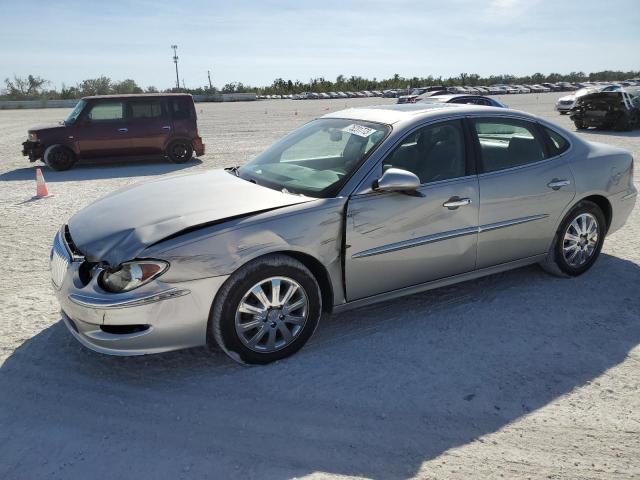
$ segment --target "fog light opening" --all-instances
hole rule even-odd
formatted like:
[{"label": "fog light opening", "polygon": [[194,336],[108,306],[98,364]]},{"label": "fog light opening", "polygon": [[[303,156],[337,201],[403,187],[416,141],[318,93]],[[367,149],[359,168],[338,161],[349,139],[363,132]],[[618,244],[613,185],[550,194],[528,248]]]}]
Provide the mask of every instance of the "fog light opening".
[{"label": "fog light opening", "polygon": [[151,325],[141,324],[137,324],[135,325],[100,325],[101,330],[106,333],[118,335],[125,335],[135,333],[143,332],[149,329]]}]

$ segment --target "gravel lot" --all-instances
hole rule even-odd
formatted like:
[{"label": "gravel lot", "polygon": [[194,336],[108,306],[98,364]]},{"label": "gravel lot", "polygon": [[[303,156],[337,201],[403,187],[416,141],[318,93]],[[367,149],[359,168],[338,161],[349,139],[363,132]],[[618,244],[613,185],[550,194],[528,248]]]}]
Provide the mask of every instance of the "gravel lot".
[{"label": "gravel lot", "polygon": [[[42,169],[53,197],[35,201],[35,167],[19,154],[28,126],[64,118],[66,109],[0,111],[0,263],[4,269],[0,285],[0,479],[223,478],[227,479],[334,478],[546,478],[640,478],[640,211],[636,207],[626,227],[607,239],[600,260],[587,275],[569,280],[550,277],[534,266],[334,316],[322,324],[308,346],[292,358],[263,368],[242,368],[222,355],[196,349],[149,357],[111,358],[81,348],[62,325],[49,281],[48,254],[54,233],[70,215],[95,199],[123,185],[179,171],[221,167],[242,163],[290,130],[314,117],[349,106],[392,102],[383,98],[316,101],[266,101],[231,104],[196,104],[208,154],[181,167],[159,160],[81,165],[66,173]],[[514,107],[541,115],[568,127],[572,122],[552,110],[556,94],[513,95],[500,99]],[[588,131],[581,136],[627,148],[640,160],[640,131],[625,133]],[[640,165],[636,165],[636,182],[640,184]]]}]

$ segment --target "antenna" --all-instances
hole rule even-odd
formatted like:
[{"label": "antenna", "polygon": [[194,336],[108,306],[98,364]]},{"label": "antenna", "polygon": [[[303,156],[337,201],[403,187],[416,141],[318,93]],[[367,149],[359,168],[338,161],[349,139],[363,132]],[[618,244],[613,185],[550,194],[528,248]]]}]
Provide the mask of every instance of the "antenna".
[{"label": "antenna", "polygon": [[174,50],[173,61],[175,65],[176,73],[176,86],[179,90],[180,84],[178,70],[178,61],[177,50],[178,46],[176,45],[171,45],[171,48]]}]

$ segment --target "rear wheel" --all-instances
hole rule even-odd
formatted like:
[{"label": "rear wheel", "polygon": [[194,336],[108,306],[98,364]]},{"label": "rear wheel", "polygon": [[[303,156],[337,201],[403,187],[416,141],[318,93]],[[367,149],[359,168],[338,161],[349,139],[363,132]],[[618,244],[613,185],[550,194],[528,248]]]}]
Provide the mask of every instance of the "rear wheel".
[{"label": "rear wheel", "polygon": [[620,114],[620,115],[616,121],[613,125],[613,129],[617,131],[629,131],[631,130],[631,126],[630,117],[627,113],[624,112]]},{"label": "rear wheel", "polygon": [[551,273],[569,276],[578,276],[590,269],[599,256],[604,240],[607,228],[605,216],[600,208],[595,203],[588,201],[581,201],[567,214],[556,235],[552,248],[546,261],[542,266]]},{"label": "rear wheel", "polygon": [[43,157],[44,163],[52,169],[58,171],[69,170],[76,162],[76,157],[73,151],[62,145],[50,145],[45,151]]},{"label": "rear wheel", "polygon": [[219,292],[212,308],[208,328],[209,345],[213,340],[236,362],[250,364],[265,364],[290,356],[299,350],[312,335],[320,320],[322,309],[322,299],[319,286],[313,274],[300,262],[285,255],[270,255],[258,259],[242,267],[227,280]]},{"label": "rear wheel", "polygon": [[175,140],[169,144],[166,150],[166,154],[169,159],[174,163],[185,163],[192,159],[193,153],[193,147],[190,141],[186,140]]}]

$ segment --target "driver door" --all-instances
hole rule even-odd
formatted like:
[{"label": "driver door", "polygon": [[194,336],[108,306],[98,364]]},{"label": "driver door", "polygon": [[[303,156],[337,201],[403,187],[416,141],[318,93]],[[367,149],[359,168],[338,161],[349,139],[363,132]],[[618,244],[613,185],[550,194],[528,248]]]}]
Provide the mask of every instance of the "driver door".
[{"label": "driver door", "polygon": [[426,126],[412,133],[375,169],[369,185],[382,174],[385,169],[392,167],[410,171],[420,177],[421,185],[415,194],[375,191],[367,188],[351,197],[347,206],[345,272],[347,299],[351,301],[471,271],[476,267],[477,234],[479,207],[478,180],[468,160],[464,129],[460,119]]}]

